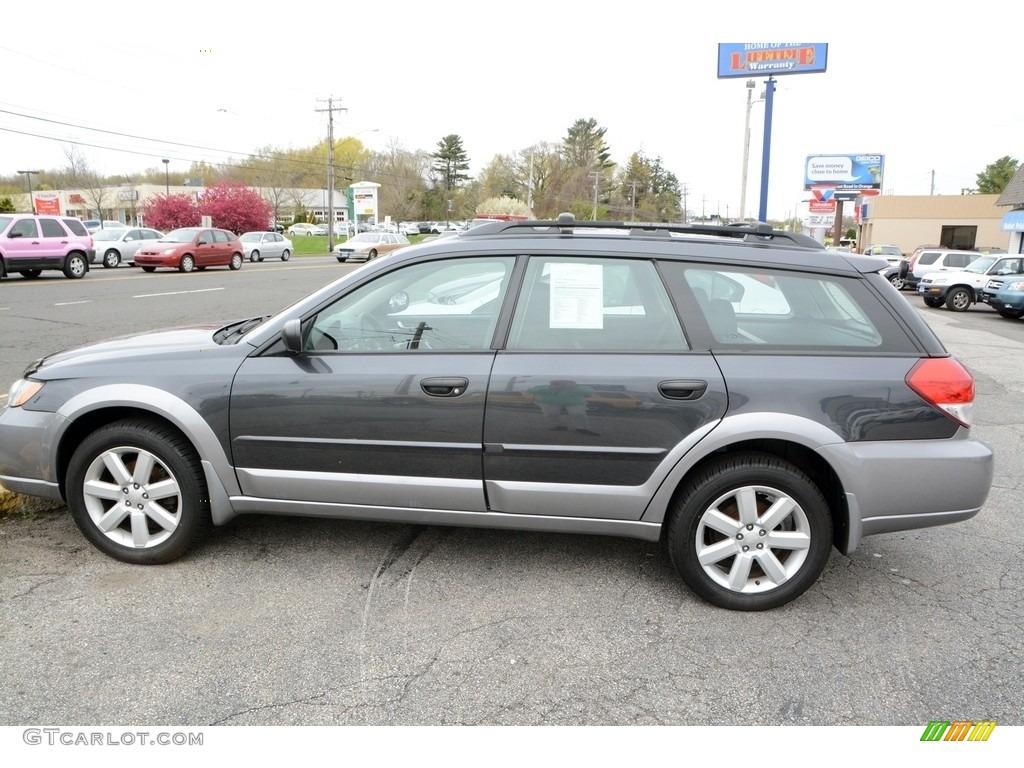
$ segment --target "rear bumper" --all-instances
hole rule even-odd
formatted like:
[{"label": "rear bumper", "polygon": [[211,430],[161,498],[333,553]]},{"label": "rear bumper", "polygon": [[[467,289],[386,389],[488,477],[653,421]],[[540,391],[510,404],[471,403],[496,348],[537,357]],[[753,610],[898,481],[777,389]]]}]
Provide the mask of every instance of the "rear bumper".
[{"label": "rear bumper", "polygon": [[980,511],[990,491],[993,474],[993,453],[985,443],[970,437],[965,429],[958,436],[947,440],[916,440],[842,443],[825,446],[819,451],[839,475],[846,493],[850,518],[847,540],[839,546],[847,555],[855,550],[864,536],[949,524],[971,518]]}]

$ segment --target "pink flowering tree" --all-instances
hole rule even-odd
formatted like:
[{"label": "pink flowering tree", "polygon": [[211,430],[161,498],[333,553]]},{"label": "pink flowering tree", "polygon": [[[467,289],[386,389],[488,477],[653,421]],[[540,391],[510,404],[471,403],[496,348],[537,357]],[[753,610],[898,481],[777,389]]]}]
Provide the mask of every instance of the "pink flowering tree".
[{"label": "pink flowering tree", "polygon": [[199,204],[194,197],[186,194],[176,194],[172,195],[158,195],[150,198],[142,203],[141,210],[144,222],[146,226],[165,232],[181,227],[199,226],[201,216]]},{"label": "pink flowering tree", "polygon": [[240,234],[244,232],[256,230],[266,230],[272,217],[272,207],[258,192],[244,185],[228,182],[220,182],[207,188],[200,199],[199,208],[201,214],[211,217],[213,226]]}]

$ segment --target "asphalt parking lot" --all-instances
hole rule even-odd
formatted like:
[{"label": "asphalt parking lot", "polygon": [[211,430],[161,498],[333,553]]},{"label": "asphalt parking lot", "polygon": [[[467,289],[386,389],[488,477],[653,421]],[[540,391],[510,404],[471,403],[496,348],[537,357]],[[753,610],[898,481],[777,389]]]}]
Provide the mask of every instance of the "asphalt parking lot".
[{"label": "asphalt parking lot", "polygon": [[[1022,725],[1024,659],[1020,629],[1024,611],[1024,529],[1019,525],[1024,459],[1024,321],[1005,321],[984,307],[960,313],[921,308],[921,312],[976,377],[975,433],[996,450],[996,481],[982,514],[959,525],[871,537],[850,558],[834,552],[820,581],[796,602],[760,615],[733,613],[707,606],[687,591],[656,544],[608,538],[271,517],[237,518],[179,561],[160,567],[134,567],[106,558],[85,542],[63,509],[0,523],[0,680],[0,724],[351,725],[924,725],[933,720],[995,720],[1004,725]],[[266,314],[349,269],[324,256],[188,275],[95,271],[82,280],[6,281],[0,288],[4,388],[39,353],[139,329]]]}]

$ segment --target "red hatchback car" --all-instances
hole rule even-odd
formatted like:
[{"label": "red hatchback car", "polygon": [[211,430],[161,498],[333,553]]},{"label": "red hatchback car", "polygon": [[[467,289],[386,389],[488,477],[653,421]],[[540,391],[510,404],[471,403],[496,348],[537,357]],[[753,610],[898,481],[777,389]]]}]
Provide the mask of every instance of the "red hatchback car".
[{"label": "red hatchback car", "polygon": [[215,266],[228,266],[233,270],[241,269],[243,261],[243,247],[236,235],[227,230],[193,227],[173,230],[157,240],[146,243],[135,255],[135,265],[147,272],[152,272],[158,267],[176,268],[183,273]]}]

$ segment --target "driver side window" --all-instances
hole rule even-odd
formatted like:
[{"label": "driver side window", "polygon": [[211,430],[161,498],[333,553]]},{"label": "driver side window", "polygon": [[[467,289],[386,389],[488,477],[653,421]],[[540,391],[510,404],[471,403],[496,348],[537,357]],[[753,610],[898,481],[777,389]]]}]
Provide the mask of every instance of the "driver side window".
[{"label": "driver side window", "polygon": [[355,289],[314,316],[305,337],[304,348],[309,351],[329,352],[479,351],[489,349],[514,262],[514,256],[441,260],[410,265],[387,273]]}]

